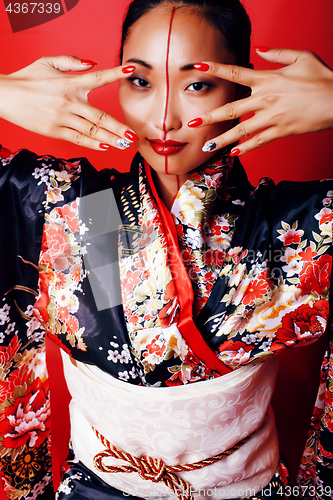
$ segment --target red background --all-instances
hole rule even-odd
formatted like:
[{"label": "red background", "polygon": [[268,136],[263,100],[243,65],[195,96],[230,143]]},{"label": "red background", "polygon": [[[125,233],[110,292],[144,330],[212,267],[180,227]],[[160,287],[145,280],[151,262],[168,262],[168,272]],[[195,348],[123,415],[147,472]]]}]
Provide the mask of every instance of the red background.
[{"label": "red background", "polygon": [[[30,63],[44,55],[72,54],[82,58],[98,61],[97,70],[117,65],[121,23],[127,0],[80,0],[77,6],[64,15],[46,24],[13,34],[5,11],[4,4],[0,2],[0,29],[1,73],[10,73]],[[253,23],[253,45],[314,50],[329,66],[333,67],[332,26],[333,14],[333,0],[292,0],[243,0]],[[331,130],[319,133],[287,138],[270,144],[241,158],[253,184],[262,176],[269,176],[278,181],[283,179],[304,180],[332,177],[333,134]],[[275,404],[282,450],[296,463],[306,435],[306,421],[302,427],[295,415],[291,418],[290,413],[297,412],[310,415],[311,400],[306,406],[305,400],[315,384],[313,361],[318,364],[323,345],[313,346],[284,355]],[[125,152],[115,150],[99,152],[81,148],[68,143],[36,135],[0,120],[0,142],[9,149],[28,148],[39,154],[49,154],[66,158],[85,156],[99,169],[112,166],[121,170],[129,168],[129,162],[135,151],[133,146]],[[57,371],[58,352],[51,346],[48,353],[52,390],[54,445],[56,456],[63,454],[63,445],[59,445],[61,435],[65,443],[68,430],[63,417],[68,399],[63,393],[63,387]],[[117,99],[117,83],[90,93],[90,102],[116,116],[121,117]],[[256,68],[272,67],[253,53],[252,62]],[[282,391],[283,380],[287,382]],[[296,372],[299,378],[295,381]]]}]

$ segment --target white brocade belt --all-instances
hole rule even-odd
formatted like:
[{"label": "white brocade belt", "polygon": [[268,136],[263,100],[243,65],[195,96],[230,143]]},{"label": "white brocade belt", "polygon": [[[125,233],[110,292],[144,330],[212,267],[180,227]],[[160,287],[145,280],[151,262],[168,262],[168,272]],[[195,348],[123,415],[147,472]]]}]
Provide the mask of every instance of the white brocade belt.
[{"label": "white brocade belt", "polygon": [[[279,460],[278,443],[273,413],[269,407],[277,372],[277,360],[273,358],[259,364],[242,367],[216,379],[174,387],[148,387],[132,385],[115,378],[96,367],[78,362],[74,365],[67,354],[62,352],[65,376],[72,399],[70,407],[72,445],[76,458],[108,484],[127,494],[145,498],[162,497],[177,498],[163,482],[155,482],[143,479],[135,472],[125,474],[120,472],[112,473],[101,472],[94,467],[94,457],[102,452],[105,448],[94,431],[93,427],[108,441],[118,448],[136,457],[147,456],[161,459],[168,466],[190,464],[213,457],[231,448],[250,435],[249,439],[236,451],[219,461],[200,469],[177,473],[179,477],[190,484],[193,496],[199,500],[207,497],[223,499],[253,496],[271,480]],[[129,465],[124,461],[110,457],[102,459],[105,465]]]}]

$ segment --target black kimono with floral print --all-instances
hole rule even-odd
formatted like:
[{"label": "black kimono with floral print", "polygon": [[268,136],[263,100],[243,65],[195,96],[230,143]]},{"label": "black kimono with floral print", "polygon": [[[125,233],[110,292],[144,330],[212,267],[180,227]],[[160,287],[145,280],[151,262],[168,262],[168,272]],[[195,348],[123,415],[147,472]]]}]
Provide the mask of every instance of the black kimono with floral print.
[{"label": "black kimono with floral print", "polygon": [[[327,328],[330,312],[330,288],[332,268],[332,228],[333,182],[281,182],[276,187],[270,179],[263,179],[256,190],[251,186],[240,163],[223,154],[197,169],[180,188],[168,214],[153,185],[149,168],[139,156],[135,157],[130,173],[122,174],[114,170],[96,171],[86,159],[62,160],[48,156],[38,157],[25,149],[13,154],[0,148],[0,261],[2,266],[0,284],[0,350],[1,362],[0,450],[3,485],[8,498],[49,499],[53,498],[50,449],[51,413],[45,354],[45,333],[76,360],[93,364],[128,383],[159,386],[179,385],[216,377],[247,364],[260,362],[287,349],[315,342]],[[332,478],[333,458],[333,356],[331,338],[322,367],[320,388],[298,477],[299,486],[304,498],[333,498]],[[60,494],[65,498],[71,490],[68,479]],[[187,334],[185,318],[189,318],[193,338]]]}]

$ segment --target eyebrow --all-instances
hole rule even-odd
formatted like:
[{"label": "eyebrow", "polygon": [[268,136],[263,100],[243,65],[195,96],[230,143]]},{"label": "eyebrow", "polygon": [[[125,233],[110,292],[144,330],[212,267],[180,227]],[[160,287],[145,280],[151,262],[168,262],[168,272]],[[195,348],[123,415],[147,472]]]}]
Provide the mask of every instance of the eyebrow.
[{"label": "eyebrow", "polygon": [[[144,67],[149,69],[153,69],[152,65],[142,60],[135,58],[131,58],[126,61],[126,63],[133,63],[138,64]],[[184,65],[179,69],[182,71],[194,70],[193,65],[196,63],[192,63]]]}]

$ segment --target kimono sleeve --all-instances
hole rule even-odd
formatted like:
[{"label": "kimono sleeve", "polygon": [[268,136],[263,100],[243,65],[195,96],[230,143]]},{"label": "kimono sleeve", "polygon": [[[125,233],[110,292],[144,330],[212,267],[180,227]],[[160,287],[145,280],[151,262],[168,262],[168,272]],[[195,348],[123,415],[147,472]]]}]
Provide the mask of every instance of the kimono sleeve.
[{"label": "kimono sleeve", "polygon": [[0,443],[1,473],[5,494],[10,498],[29,498],[44,499],[53,497],[50,444],[50,409],[49,390],[46,363],[44,334],[39,322],[33,315],[33,307],[38,291],[38,258],[41,244],[43,221],[43,206],[45,187],[39,182],[45,171],[43,160],[38,161],[35,154],[23,150],[13,154],[2,148],[0,152],[0,261],[1,265],[0,278],[0,415]]}]

